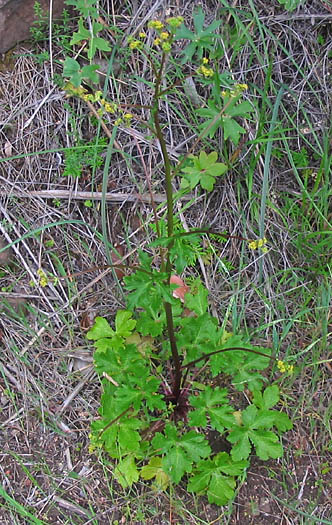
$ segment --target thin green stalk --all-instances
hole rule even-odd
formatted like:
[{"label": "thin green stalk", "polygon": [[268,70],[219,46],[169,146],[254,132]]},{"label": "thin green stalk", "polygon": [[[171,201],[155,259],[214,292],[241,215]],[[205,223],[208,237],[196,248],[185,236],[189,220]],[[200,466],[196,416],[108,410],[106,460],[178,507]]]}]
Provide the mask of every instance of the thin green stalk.
[{"label": "thin green stalk", "polygon": [[[260,213],[259,226],[259,235],[261,239],[265,237],[265,224],[266,202],[269,190],[269,185],[270,165],[272,150],[272,140],[267,143],[264,165],[263,185],[262,185]],[[270,126],[269,133],[272,137],[277,121],[278,113],[280,104],[285,90],[287,89],[287,85],[281,85],[276,98],[272,115],[272,118]],[[259,281],[260,283],[262,278],[263,264],[263,259],[261,257],[259,267]]]}]

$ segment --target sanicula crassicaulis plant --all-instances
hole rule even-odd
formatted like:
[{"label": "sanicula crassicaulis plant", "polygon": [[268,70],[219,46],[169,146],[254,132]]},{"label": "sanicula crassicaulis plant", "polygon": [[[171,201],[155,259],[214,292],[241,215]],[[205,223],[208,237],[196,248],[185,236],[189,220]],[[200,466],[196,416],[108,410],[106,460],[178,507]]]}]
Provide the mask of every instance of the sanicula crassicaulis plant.
[{"label": "sanicula crassicaulis plant", "polygon": [[[242,97],[247,85],[235,85],[221,93],[219,104],[212,100],[197,113],[205,119],[189,154],[176,165],[171,163],[161,123],[161,105],[166,94],[181,87],[179,82],[165,88],[163,82],[175,40],[186,39],[190,42],[183,50],[183,63],[197,59],[197,76],[206,83],[217,80],[218,72],[214,70],[207,55],[213,48],[219,21],[204,29],[204,12],[200,8],[194,15],[195,33],[191,32],[179,17],[150,21],[147,30],[154,31],[153,49],[146,47],[146,33],[142,31],[137,38],[128,39],[131,52],[144,54],[154,77],[150,108],[151,119],[147,125],[159,142],[163,163],[167,210],[166,225],[155,216],[154,230],[157,238],[149,245],[150,254],[139,250],[139,264],[124,280],[127,292],[126,307],[118,311],[112,326],[105,318],[97,317],[86,338],[94,343],[94,363],[102,384],[100,415],[91,425],[91,452],[103,448],[114,460],[114,477],[125,488],[141,479],[153,481],[153,486],[159,491],[185,480],[189,492],[207,495],[209,502],[224,506],[234,497],[237,479],[244,476],[249,465],[249,456],[254,452],[263,460],[280,457],[283,451],[279,435],[293,426],[286,413],[273,409],[279,402],[279,387],[275,384],[267,385],[267,379],[260,373],[270,365],[272,350],[251,345],[243,335],[226,332],[209,312],[208,292],[198,278],[188,287],[180,277],[192,259],[190,243],[212,233],[209,229],[184,232],[176,222],[174,216],[175,199],[172,184],[176,175],[180,176],[182,194],[197,187],[211,192],[218,177],[227,172],[227,165],[219,161],[217,152],[196,151],[202,137],[213,136],[218,128],[223,129],[224,137],[237,144],[243,129],[236,119],[249,116],[252,106]],[[101,92],[88,93],[81,83],[87,76],[94,82],[95,66],[91,64],[82,68],[75,59],[66,59],[63,75],[69,79],[66,91],[84,100],[95,108],[94,112],[109,125],[109,119],[112,115],[114,126],[127,125],[136,117],[126,103],[121,106],[103,98]],[[233,390],[250,391],[247,406],[231,406],[229,389],[219,385],[224,376],[229,377]],[[207,428],[212,428],[229,442],[229,451],[213,453],[207,437]],[[81,16],[79,35],[72,39],[73,45],[88,36]],[[250,249],[266,249],[266,238],[249,242]],[[93,23],[94,31],[93,38],[98,38],[99,50],[108,48],[97,34],[101,28]],[[278,360],[278,367],[284,373],[292,371],[290,366]]]}]

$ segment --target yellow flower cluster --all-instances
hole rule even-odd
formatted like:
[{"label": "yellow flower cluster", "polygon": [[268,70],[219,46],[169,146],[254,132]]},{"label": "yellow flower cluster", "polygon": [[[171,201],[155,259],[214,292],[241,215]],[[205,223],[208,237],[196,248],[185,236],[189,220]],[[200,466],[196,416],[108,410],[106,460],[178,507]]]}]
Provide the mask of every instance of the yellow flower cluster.
[{"label": "yellow flower cluster", "polygon": [[183,17],[171,17],[166,19],[166,21],[168,28],[159,20],[152,20],[148,23],[148,27],[157,31],[158,35],[154,40],[153,43],[154,46],[159,47],[159,45],[164,53],[169,53],[171,50],[174,35],[177,28],[181,25],[183,21]]},{"label": "yellow flower cluster", "polygon": [[205,77],[206,78],[211,78],[214,74],[214,70],[210,67],[208,66],[209,62],[209,59],[206,57],[204,57],[200,66],[197,70],[196,72],[200,75]]},{"label": "yellow flower cluster", "polygon": [[229,90],[225,90],[221,92],[221,95],[224,97],[230,97],[234,98],[239,96],[242,92],[248,89],[248,85],[247,84],[243,84],[237,83],[239,84],[235,84],[234,89]]},{"label": "yellow flower cluster", "polygon": [[256,240],[251,241],[248,243],[248,247],[253,250],[260,248],[261,248],[264,253],[265,253],[268,251],[265,245],[267,244],[267,240],[264,236],[264,238]]},{"label": "yellow flower cluster", "polygon": [[77,88],[70,83],[66,84],[65,89],[70,96],[72,95],[77,96],[83,100],[87,102],[94,103],[98,103],[100,106],[96,113],[101,117],[106,113],[115,115],[120,113],[120,116],[115,120],[114,124],[117,125],[123,124],[126,127],[130,126],[131,120],[134,116],[130,113],[123,113],[123,111],[116,103],[108,101],[102,97],[102,92],[99,90],[93,93],[88,93],[87,89],[81,86]]},{"label": "yellow flower cluster", "polygon": [[48,279],[46,274],[41,268],[37,270],[37,274],[39,277],[39,283],[41,287],[46,287],[48,283]]},{"label": "yellow flower cluster", "polygon": [[214,74],[214,73],[213,69],[204,65],[202,65],[197,69],[197,73],[200,75],[202,75],[206,78],[209,78],[213,76]]},{"label": "yellow flower cluster", "polygon": [[82,86],[76,87],[70,82],[67,82],[64,87],[64,89],[67,93],[66,97],[74,96],[78,96],[76,97],[82,98],[84,94],[87,94],[87,90],[83,87]]},{"label": "yellow flower cluster", "polygon": [[172,28],[170,29],[175,29],[179,27],[182,23],[184,19],[183,18],[182,16],[177,16],[179,17],[170,17],[166,19],[167,24]]},{"label": "yellow flower cluster", "polygon": [[161,21],[157,20],[153,20],[149,22],[148,25],[149,28],[154,29],[158,31],[159,31],[164,28],[164,24]]},{"label": "yellow flower cluster", "polygon": [[142,48],[143,44],[143,42],[139,40],[131,40],[129,43],[129,48],[132,50],[138,49]]},{"label": "yellow flower cluster", "polygon": [[131,50],[140,49],[144,46],[143,45],[142,39],[143,41],[146,37],[146,36],[145,32],[141,31],[140,33],[139,31],[139,37],[141,40],[136,39],[132,37],[129,37],[128,39],[128,43],[129,47]]},{"label": "yellow flower cluster", "polygon": [[133,119],[133,114],[129,113],[126,113],[122,116],[115,120],[114,124],[117,126],[121,124],[124,124],[125,127],[129,127],[131,123],[132,117]]},{"label": "yellow flower cluster", "polygon": [[287,371],[290,375],[293,373],[294,369],[294,365],[290,365],[281,360],[278,360],[277,362],[277,366],[281,373],[286,373]]},{"label": "yellow flower cluster", "polygon": [[235,86],[238,90],[243,91],[248,90],[248,85],[246,84],[239,84],[241,83],[235,85]]}]

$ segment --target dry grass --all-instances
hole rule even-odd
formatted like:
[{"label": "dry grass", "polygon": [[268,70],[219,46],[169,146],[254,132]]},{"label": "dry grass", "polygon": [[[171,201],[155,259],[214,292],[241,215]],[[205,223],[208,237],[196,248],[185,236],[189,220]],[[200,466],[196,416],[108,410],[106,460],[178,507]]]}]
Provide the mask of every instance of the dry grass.
[{"label": "dry grass", "polygon": [[[64,178],[65,148],[75,145],[75,134],[89,142],[96,132],[84,103],[67,99],[51,78],[50,61],[38,66],[31,47],[16,48],[9,69],[0,73],[0,150],[9,160],[0,164],[0,234],[12,247],[11,262],[0,274],[2,311],[0,323],[0,466],[3,488],[16,504],[2,500],[0,523],[5,525],[31,523],[129,523],[161,525],[165,523],[294,524],[309,523],[311,513],[324,523],[331,518],[331,472],[322,475],[323,465],[332,459],[328,433],[331,396],[331,370],[328,363],[307,368],[311,341],[315,341],[312,360],[328,360],[328,345],[321,347],[317,313],[323,307],[318,298],[322,279],[306,271],[307,260],[295,249],[296,227],[292,206],[285,207],[286,197],[296,204],[304,197],[286,156],[273,159],[270,169],[270,199],[264,225],[271,249],[265,258],[260,279],[260,259],[234,239],[212,247],[219,256],[194,268],[192,273],[202,273],[209,290],[214,311],[222,320],[232,298],[228,324],[235,329],[250,329],[256,338],[268,345],[276,343],[282,354],[300,354],[298,377],[284,385],[284,402],[295,421],[294,431],[287,434],[285,459],[268,464],[254,463],[229,515],[204,501],[193,501],[179,488],[174,494],[154,494],[145,483],[126,493],[112,480],[112,463],[88,454],[89,424],[98,412],[99,382],[91,367],[92,351],[83,334],[96,315],[111,317],[122,304],[122,292],[109,269],[79,274],[73,281],[64,275],[107,263],[107,246],[121,245],[132,262],[138,248],[144,247],[151,233],[146,226],[153,219],[149,201],[136,198],[137,193],[149,195],[149,177],[153,192],[163,196],[161,158],[157,143],[144,136],[138,123],[116,137],[123,154],[114,153],[106,191],[125,195],[121,202],[107,203],[107,238],[103,237],[99,205],[88,208],[76,196],[76,192],[101,191],[102,169],[85,170],[80,179]],[[236,80],[251,85],[248,96],[257,102],[257,119],[247,124],[246,144],[239,153],[239,162],[208,197],[196,196],[190,208],[182,201],[183,220],[190,228],[209,224],[215,229],[250,238],[257,237],[260,196],[264,174],[264,153],[254,141],[261,124],[266,133],[277,90],[283,82],[290,87],[282,102],[281,129],[293,125],[289,146],[296,151],[306,144],[313,153],[330,127],[331,93],[329,71],[331,14],[321,1],[306,2],[298,17],[288,14],[276,3],[238,1],[232,3],[247,30],[240,48],[230,44],[220,62],[220,69],[231,69]],[[170,9],[190,22],[194,2],[177,0],[174,5],[165,0],[157,2],[107,2],[110,20],[127,35]],[[190,148],[195,137],[193,128],[184,122],[191,120],[192,110],[170,94],[161,110],[169,149],[173,161]],[[149,105],[151,95],[143,82],[134,82],[119,68],[116,80],[109,78],[109,98],[134,105]],[[211,22],[224,2],[204,1],[207,23]],[[128,61],[128,72],[141,76],[147,65],[136,58]],[[223,27],[226,42],[234,24],[229,10],[223,9],[220,16],[232,25]],[[218,135],[208,147],[232,155]],[[46,287],[40,287],[37,271],[41,267],[50,278]],[[53,42],[53,68],[60,73],[57,61],[63,54]],[[318,171],[320,159],[311,154],[310,169]],[[66,198],[54,199],[56,190],[67,191]],[[136,111],[142,121],[148,118],[147,109]],[[271,60],[270,85],[264,85]],[[269,117],[261,122],[263,104]],[[38,521],[24,515],[19,504]],[[217,261],[227,259],[228,269]],[[165,211],[161,205],[157,214],[161,217]],[[52,276],[61,277],[55,284]]]}]

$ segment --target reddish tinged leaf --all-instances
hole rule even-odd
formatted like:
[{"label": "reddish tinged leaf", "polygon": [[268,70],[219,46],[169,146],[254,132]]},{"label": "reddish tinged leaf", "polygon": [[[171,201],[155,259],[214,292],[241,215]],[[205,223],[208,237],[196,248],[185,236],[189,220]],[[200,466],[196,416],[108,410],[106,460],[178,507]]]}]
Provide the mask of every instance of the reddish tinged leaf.
[{"label": "reddish tinged leaf", "polygon": [[183,304],[184,302],[184,298],[186,293],[189,293],[190,289],[189,286],[185,285],[184,281],[178,276],[173,274],[170,278],[170,284],[174,284],[178,285],[178,289],[177,287],[173,292],[173,297],[178,298],[180,299]]}]

